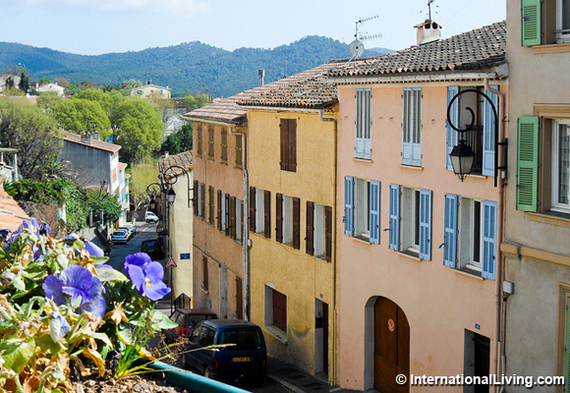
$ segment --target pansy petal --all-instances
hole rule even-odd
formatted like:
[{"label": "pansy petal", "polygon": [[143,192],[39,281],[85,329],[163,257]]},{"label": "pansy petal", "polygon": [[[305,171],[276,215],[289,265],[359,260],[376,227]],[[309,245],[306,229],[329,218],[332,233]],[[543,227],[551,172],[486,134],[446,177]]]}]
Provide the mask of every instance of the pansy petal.
[{"label": "pansy petal", "polygon": [[105,255],[104,254],[103,250],[93,243],[88,241],[88,242],[85,243],[85,249],[89,252],[90,256],[95,257],[102,257]]},{"label": "pansy petal", "polygon": [[151,281],[162,281],[164,274],[164,270],[162,266],[159,262],[153,262],[149,264],[144,268],[145,276]]},{"label": "pansy petal", "polygon": [[91,313],[96,316],[101,318],[105,315],[106,309],[106,303],[104,297],[100,295],[95,297],[89,302],[84,304],[81,308],[82,311]]},{"label": "pansy petal", "polygon": [[48,276],[42,285],[44,291],[46,296],[46,298],[54,300],[56,304],[61,305],[66,301],[61,296],[62,294],[63,284],[60,278],[59,278],[55,274]]},{"label": "pansy petal", "polygon": [[128,265],[134,265],[138,266],[143,267],[149,263],[153,261],[152,260],[149,255],[145,253],[140,252],[138,253],[128,255],[125,259],[125,263],[124,265],[126,271]]},{"label": "pansy petal", "polygon": [[165,285],[162,281],[154,281],[144,285],[143,289],[145,294],[150,300],[157,301],[163,298],[167,294],[169,293],[171,289]]},{"label": "pansy petal", "polygon": [[145,276],[143,271],[139,266],[135,265],[127,265],[126,268],[128,274],[140,294],[142,294],[142,289],[143,285],[146,281],[145,280]]}]

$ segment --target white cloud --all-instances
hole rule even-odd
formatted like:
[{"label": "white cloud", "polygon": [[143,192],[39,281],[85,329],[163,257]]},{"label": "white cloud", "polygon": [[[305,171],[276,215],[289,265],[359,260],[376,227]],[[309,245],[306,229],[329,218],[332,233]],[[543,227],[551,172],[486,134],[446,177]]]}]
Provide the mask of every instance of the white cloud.
[{"label": "white cloud", "polygon": [[[209,11],[208,4],[200,0],[95,0],[24,0],[22,3],[26,6],[40,7],[46,10],[69,11],[111,12],[124,11],[159,12],[175,12],[177,16],[185,16],[190,17]],[[1,0],[0,5],[5,4],[7,0]]]}]

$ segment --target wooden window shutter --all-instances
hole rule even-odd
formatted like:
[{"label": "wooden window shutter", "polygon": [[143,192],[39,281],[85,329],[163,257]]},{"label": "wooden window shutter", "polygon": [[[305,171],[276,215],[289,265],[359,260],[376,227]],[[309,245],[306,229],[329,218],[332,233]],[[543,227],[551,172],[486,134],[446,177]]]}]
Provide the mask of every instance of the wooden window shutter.
[{"label": "wooden window shutter", "polygon": [[287,331],[287,323],[286,300],[286,296],[274,290],[273,291],[273,325],[285,332]]},{"label": "wooden window shutter", "polygon": [[206,215],[205,211],[206,191],[205,184],[201,183],[200,188],[201,196],[201,200],[200,202],[201,206],[200,217],[203,219],[205,219],[205,215]]},{"label": "wooden window shutter", "polygon": [[198,199],[198,195],[199,191],[198,186],[198,181],[196,180],[194,180],[193,193],[193,205],[194,215],[198,216],[198,203],[197,205]]},{"label": "wooden window shutter", "polygon": [[517,200],[517,210],[536,212],[537,208],[538,176],[538,151],[539,117],[520,117],[518,120],[518,127],[517,150],[518,154],[517,165],[517,182],[516,186]]},{"label": "wooden window shutter", "polygon": [[228,145],[227,144],[227,131],[224,127],[221,130],[221,162],[223,163],[227,163],[227,149]]},{"label": "wooden window shutter", "polygon": [[218,217],[217,226],[218,230],[222,231],[222,192],[223,191],[219,190],[217,192],[217,219]]},{"label": "wooden window shutter", "polygon": [[370,207],[369,214],[369,237],[370,243],[375,244],[380,244],[380,227],[379,229],[380,221],[380,191],[381,185],[379,181],[370,181],[369,188],[369,203]]},{"label": "wooden window shutter", "polygon": [[295,172],[297,167],[296,156],[296,139],[297,123],[296,119],[289,119],[289,135],[288,139],[289,147],[288,152],[289,150],[289,170]]},{"label": "wooden window shutter", "polygon": [[242,159],[243,151],[243,139],[242,135],[235,135],[235,148],[236,158],[235,163],[236,167],[241,168],[243,167],[243,157]]},{"label": "wooden window shutter", "polygon": [[214,159],[214,129],[211,125],[208,129],[208,144],[209,142],[208,151],[208,156],[210,159]]},{"label": "wooden window shutter", "polygon": [[[449,124],[448,120],[446,118],[446,137],[447,135],[446,143],[447,147],[446,164],[446,169],[452,171],[453,169],[451,162],[451,159],[449,155],[454,147],[457,145],[458,136],[458,132],[453,129]],[[455,127],[459,127],[460,113],[460,105],[461,95],[454,100],[454,101],[449,112],[451,122]],[[459,86],[448,86],[447,89],[447,105],[449,108],[449,104],[454,96],[459,93]]]},{"label": "wooden window shutter", "polygon": [[214,221],[215,203],[215,198],[214,187],[210,186],[209,187],[209,224],[214,225]]},{"label": "wooden window shutter", "polygon": [[481,277],[488,279],[495,280],[496,264],[497,234],[497,202],[488,201],[484,201],[483,206],[484,211],[483,234],[483,264]]},{"label": "wooden window shutter", "polygon": [[280,243],[284,242],[283,241],[283,195],[277,192],[276,197],[276,241]]},{"label": "wooden window shutter", "polygon": [[202,285],[205,290],[208,290],[209,288],[208,273],[208,259],[205,257],[203,257],[203,281]]},{"label": "wooden window shutter", "polygon": [[522,16],[521,30],[522,45],[525,46],[541,45],[541,0],[522,0],[521,8]]},{"label": "wooden window shutter", "polygon": [[432,198],[433,192],[430,190],[422,190],[420,192],[420,206],[419,225],[420,229],[419,238],[419,258],[425,260],[431,260],[431,246],[432,224]]},{"label": "wooden window shutter", "polygon": [[236,276],[236,318],[239,319],[243,319],[243,285],[242,280],[241,278]]},{"label": "wooden window shutter", "polygon": [[270,191],[265,190],[264,193],[264,236],[267,238],[271,238],[271,195]]},{"label": "wooden window shutter", "polygon": [[202,125],[200,125],[197,127],[196,138],[196,148],[197,156],[201,157],[202,155]]},{"label": "wooden window shutter", "polygon": [[327,262],[332,262],[332,246],[333,224],[333,208],[330,206],[325,206],[325,254]]},{"label": "wooden window shutter", "polygon": [[250,187],[249,204],[249,230],[254,233],[256,232],[256,188],[254,187]]},{"label": "wooden window shutter", "polygon": [[291,199],[293,199],[293,207],[292,211],[293,215],[293,236],[292,243],[294,249],[300,249],[300,199],[295,197]]},{"label": "wooden window shutter", "polygon": [[310,201],[307,201],[306,222],[306,253],[310,255],[314,255],[314,203]]},{"label": "wooden window shutter", "polygon": [[236,198],[234,197],[230,197],[229,202],[229,208],[230,224],[229,226],[230,230],[230,237],[235,240],[236,238]]},{"label": "wooden window shutter", "polygon": [[444,226],[444,246],[443,250],[444,258],[444,265],[452,268],[456,267],[457,252],[458,216],[458,195],[446,194],[445,197]]},{"label": "wooden window shutter", "polygon": [[280,119],[280,141],[281,153],[280,166],[281,170],[289,170],[288,157],[289,157],[288,146],[289,148],[288,139],[288,119]]},{"label": "wooden window shutter", "polygon": [[399,250],[400,238],[400,185],[392,184],[390,186],[390,195],[389,218],[390,218],[389,225],[389,248],[397,251]]},{"label": "wooden window shutter", "polygon": [[230,198],[229,194],[224,194],[224,206],[225,206],[223,218],[223,223],[225,224],[224,233],[229,236],[230,234]]}]

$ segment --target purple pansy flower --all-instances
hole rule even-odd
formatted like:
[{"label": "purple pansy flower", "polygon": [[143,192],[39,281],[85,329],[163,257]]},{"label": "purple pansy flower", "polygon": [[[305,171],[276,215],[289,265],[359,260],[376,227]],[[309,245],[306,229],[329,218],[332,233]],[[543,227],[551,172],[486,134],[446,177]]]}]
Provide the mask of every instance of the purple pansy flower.
[{"label": "purple pansy flower", "polygon": [[76,265],[71,265],[62,270],[59,277],[54,274],[47,277],[42,287],[44,290],[47,298],[51,298],[59,306],[66,303],[69,299],[71,304],[75,303],[78,298],[81,298],[79,305],[75,312],[79,313],[84,312],[88,312],[102,318],[104,316],[106,307],[105,299],[102,295],[102,285],[100,279],[93,275],[90,271],[83,267]]},{"label": "purple pansy flower", "polygon": [[50,318],[49,322],[50,326],[50,335],[54,342],[58,342],[61,338],[66,336],[71,330],[71,328],[67,321],[59,312],[51,311],[49,314]]},{"label": "purple pansy flower", "polygon": [[102,257],[105,255],[104,254],[103,250],[93,243],[89,241],[88,241],[86,242],[85,243],[85,248],[89,253],[92,257]]},{"label": "purple pansy flower", "polygon": [[39,228],[39,234],[42,235],[48,235],[51,233],[51,229],[49,225],[45,222],[42,222],[42,223]]},{"label": "purple pansy flower", "polygon": [[134,265],[138,266],[142,268],[148,264],[152,262],[152,260],[148,254],[143,252],[139,252],[137,253],[128,255],[125,259],[124,269],[128,272],[128,266],[130,265]]},{"label": "purple pansy flower", "polygon": [[[126,270],[139,293],[139,294],[144,295],[151,300],[155,301],[159,300],[169,293],[170,289],[162,281],[164,273],[162,265],[157,262],[151,262],[141,266],[136,264],[130,264],[126,262],[125,265]],[[140,262],[141,258],[136,260]]]}]

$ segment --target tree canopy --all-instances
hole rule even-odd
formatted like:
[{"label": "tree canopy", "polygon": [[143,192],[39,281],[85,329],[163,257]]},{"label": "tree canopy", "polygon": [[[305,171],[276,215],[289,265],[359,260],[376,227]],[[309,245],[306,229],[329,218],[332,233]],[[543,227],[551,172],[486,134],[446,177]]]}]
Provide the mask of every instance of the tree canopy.
[{"label": "tree canopy", "polygon": [[192,124],[185,124],[176,132],[169,135],[164,141],[161,148],[160,152],[163,153],[168,152],[173,155],[181,153],[187,151],[192,150],[193,140],[193,129]]}]

